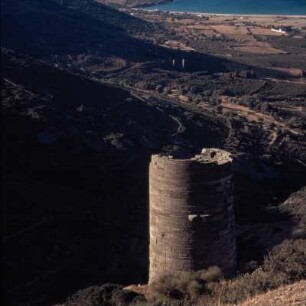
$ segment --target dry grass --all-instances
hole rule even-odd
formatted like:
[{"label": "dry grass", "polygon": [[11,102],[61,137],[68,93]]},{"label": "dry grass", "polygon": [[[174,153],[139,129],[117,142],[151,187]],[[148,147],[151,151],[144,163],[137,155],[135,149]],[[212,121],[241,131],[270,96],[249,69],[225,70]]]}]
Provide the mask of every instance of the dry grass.
[{"label": "dry grass", "polygon": [[160,301],[164,301],[168,302],[172,300],[179,301],[184,301],[184,305],[194,304],[199,305],[213,306],[218,305],[236,305],[253,297],[266,292],[295,282],[306,278],[306,240],[301,239],[295,240],[288,240],[273,249],[265,259],[263,265],[251,273],[242,274],[231,280],[222,279],[220,272],[217,268],[213,268],[206,271],[201,271],[178,276],[168,275],[163,276],[156,283],[152,285],[152,291],[155,292],[155,298]]},{"label": "dry grass", "polygon": [[210,28],[211,28],[222,34],[228,35],[232,34],[233,35],[247,35],[248,33],[248,31],[246,27],[237,27],[229,25],[211,25]]},{"label": "dry grass", "polygon": [[266,43],[261,43],[260,45],[256,45],[256,43],[252,44],[248,44],[233,48],[234,50],[251,54],[282,54],[286,53],[278,49],[271,47],[270,44]]},{"label": "dry grass", "polygon": [[306,305],[306,280],[301,281],[290,285],[280,287],[280,288],[268,292],[264,294],[259,295],[238,305],[241,306],[298,306],[302,306]]},{"label": "dry grass", "polygon": [[173,40],[169,40],[162,44],[161,46],[172,49],[186,51],[195,51],[194,49],[190,47],[179,41]]},{"label": "dry grass", "polygon": [[251,31],[253,35],[270,36],[282,36],[283,34],[278,32],[272,31],[270,30],[272,29],[264,28],[257,27],[253,27],[252,26]]}]

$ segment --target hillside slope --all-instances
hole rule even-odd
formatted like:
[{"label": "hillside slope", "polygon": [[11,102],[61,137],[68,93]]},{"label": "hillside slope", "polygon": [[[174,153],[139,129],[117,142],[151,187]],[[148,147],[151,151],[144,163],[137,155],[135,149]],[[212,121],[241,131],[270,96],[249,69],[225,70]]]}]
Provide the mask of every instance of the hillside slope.
[{"label": "hillside slope", "polygon": [[[5,292],[7,305],[40,300],[40,305],[66,296],[80,288],[105,282],[128,283],[136,280],[140,282],[145,281],[147,272],[147,167],[151,153],[181,150],[192,150],[196,152],[203,146],[220,146],[226,130],[220,123],[198,118],[202,123],[201,128],[179,109],[167,109],[147,103],[133,96],[129,92],[76,76],[42,62],[3,49],[2,64],[2,85],[4,160],[3,172],[5,196],[4,212],[5,218],[4,238],[5,248],[4,264],[5,268]],[[178,119],[187,129],[178,134]]]},{"label": "hillside slope", "polygon": [[270,305],[277,306],[304,306],[306,303],[306,281],[304,280],[299,282],[286,286],[281,287],[264,294],[257,296],[238,305],[240,306],[266,306]]},{"label": "hillside slope", "polygon": [[154,35],[158,33],[163,36],[167,30],[158,24],[145,21],[92,0],[65,0],[62,6],[60,1],[54,0],[41,1],[37,0],[13,0],[15,1],[5,0],[2,3],[1,22],[2,47],[14,50],[21,53],[44,59],[55,65],[92,77],[102,77],[107,73],[127,69],[140,63],[149,62],[159,68],[166,63],[172,63],[172,59],[184,57],[188,58],[193,70],[206,70],[216,72],[226,71],[225,64],[226,60],[205,54],[193,53],[188,53],[178,50],[173,50],[159,45],[154,42]]},{"label": "hillside slope", "polygon": [[[32,55],[46,57],[50,59],[56,55],[71,55],[82,54],[87,52],[99,54],[101,56],[117,56],[129,59],[139,59],[152,56],[150,49],[145,43],[130,36],[129,33],[140,30],[146,32],[151,32],[155,30],[151,25],[141,20],[120,12],[102,4],[99,4],[92,0],[67,1],[62,5],[56,1],[47,0],[43,1],[35,0],[31,1],[13,0],[15,1],[3,0],[2,4],[2,46],[8,48]],[[124,48],[121,46],[129,46]]]}]

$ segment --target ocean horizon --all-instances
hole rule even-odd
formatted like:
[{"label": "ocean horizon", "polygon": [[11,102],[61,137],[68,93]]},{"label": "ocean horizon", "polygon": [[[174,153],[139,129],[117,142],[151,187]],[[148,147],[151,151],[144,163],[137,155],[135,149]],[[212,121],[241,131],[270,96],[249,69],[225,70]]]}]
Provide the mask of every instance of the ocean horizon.
[{"label": "ocean horizon", "polygon": [[175,0],[172,2],[151,6],[147,9],[157,9],[165,11],[189,12],[200,13],[232,14],[271,15],[306,15],[306,0],[232,0]]}]

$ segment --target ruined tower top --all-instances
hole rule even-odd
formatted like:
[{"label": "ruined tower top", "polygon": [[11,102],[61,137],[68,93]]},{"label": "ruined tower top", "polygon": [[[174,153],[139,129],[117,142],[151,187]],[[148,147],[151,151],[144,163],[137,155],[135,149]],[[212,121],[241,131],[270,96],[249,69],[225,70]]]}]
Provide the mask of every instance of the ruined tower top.
[{"label": "ruined tower top", "polygon": [[202,153],[190,158],[185,158],[166,155],[153,155],[150,164],[150,260],[149,283],[153,282],[163,275],[170,273],[174,274],[205,269],[211,266],[219,266],[224,273],[229,273],[235,270],[236,262],[235,232],[234,227],[233,200],[232,171],[232,159],[229,152],[218,149],[202,149]]},{"label": "ruined tower top", "polygon": [[230,153],[226,151],[218,149],[213,148],[209,148],[209,149],[204,148],[201,153],[200,155],[196,155],[195,157],[198,161],[206,163],[215,163],[219,165],[221,164],[230,163],[232,162],[232,159]]},{"label": "ruined tower top", "polygon": [[225,164],[230,164],[232,161],[231,154],[228,152],[220,149],[212,148],[206,148],[202,149],[201,154],[195,155],[194,157],[188,158],[181,157],[170,155],[160,154],[154,155],[152,156],[152,160],[166,159],[174,161],[176,163],[191,163],[198,162],[204,164],[220,165]]}]

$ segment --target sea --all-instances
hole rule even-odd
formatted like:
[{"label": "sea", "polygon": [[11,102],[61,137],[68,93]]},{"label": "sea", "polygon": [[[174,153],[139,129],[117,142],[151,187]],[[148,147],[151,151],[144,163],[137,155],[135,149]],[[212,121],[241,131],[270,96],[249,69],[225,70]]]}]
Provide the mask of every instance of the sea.
[{"label": "sea", "polygon": [[175,0],[172,2],[148,7],[148,9],[157,9],[165,11],[191,12],[204,13],[229,14],[238,14],[283,15],[306,15],[306,0]]}]

